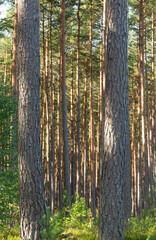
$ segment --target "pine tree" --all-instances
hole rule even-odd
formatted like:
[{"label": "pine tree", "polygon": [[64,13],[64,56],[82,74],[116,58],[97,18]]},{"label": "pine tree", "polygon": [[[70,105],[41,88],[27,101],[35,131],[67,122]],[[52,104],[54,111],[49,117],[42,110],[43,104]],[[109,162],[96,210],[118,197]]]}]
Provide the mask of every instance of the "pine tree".
[{"label": "pine tree", "polygon": [[39,17],[37,5],[37,1],[30,1],[20,0],[18,3],[18,27],[17,50],[17,81],[19,81],[19,94],[18,117],[19,121],[18,126],[19,126],[18,133],[18,158],[19,178],[20,200],[20,217],[21,235],[21,239],[32,239],[37,240],[41,239],[40,234],[41,227],[39,221],[45,212],[46,205],[44,191],[44,185],[42,171],[41,153],[40,144],[40,122],[39,101],[40,79],[40,66],[39,43]]}]

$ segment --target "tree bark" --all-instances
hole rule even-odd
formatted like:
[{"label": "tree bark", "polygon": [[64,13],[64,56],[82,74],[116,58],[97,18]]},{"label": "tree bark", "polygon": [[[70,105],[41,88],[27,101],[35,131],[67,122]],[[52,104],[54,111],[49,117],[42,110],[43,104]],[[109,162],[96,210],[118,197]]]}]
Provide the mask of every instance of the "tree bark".
[{"label": "tree bark", "polygon": [[140,12],[139,31],[139,53],[140,71],[140,78],[141,96],[141,131],[142,129],[141,136],[142,143],[141,148],[141,155],[143,167],[143,185],[144,207],[147,208],[148,208],[148,204],[147,200],[148,196],[148,182],[147,163],[147,147],[146,143],[147,143],[146,139],[146,135],[145,126],[146,125],[145,118],[145,101],[144,78],[144,39],[143,41],[144,31],[144,0],[140,0]]},{"label": "tree bark", "polygon": [[74,106],[73,101],[74,101],[73,86],[73,54],[71,54],[71,107],[70,111],[71,123],[71,142],[70,147],[71,151],[70,154],[71,170],[71,194],[73,198],[72,200],[74,201],[75,195],[75,167],[74,150],[74,117],[73,110]]},{"label": "tree bark", "polygon": [[64,167],[65,186],[65,190],[67,191],[67,195],[68,199],[67,201],[70,206],[71,204],[71,194],[70,177],[70,173],[69,154],[68,133],[67,122],[67,110],[66,91],[66,76],[65,57],[65,0],[61,0],[61,42],[60,40],[61,46],[60,44],[61,50],[61,79],[62,97],[62,114],[63,132],[63,142],[64,144],[63,149]]},{"label": "tree bark", "polygon": [[52,193],[51,210],[52,214],[54,214],[55,210],[55,142],[54,125],[54,83],[53,74],[52,55],[52,1],[50,4],[50,82],[51,100],[51,136],[50,155],[50,161],[52,165],[51,179],[52,181],[51,188],[52,186]]},{"label": "tree bark", "polygon": [[92,62],[92,0],[90,0],[90,18],[89,33],[90,51],[90,157],[91,179],[91,209],[93,216],[94,219],[96,219],[96,211],[95,188],[95,160],[94,143],[94,129],[93,112],[93,78],[92,67],[93,69]]},{"label": "tree bark", "polygon": [[101,240],[112,240],[116,239],[120,240],[124,239],[124,201],[123,201],[125,193],[124,192],[125,176],[124,172],[130,171],[130,169],[125,169],[125,166],[129,165],[130,160],[129,137],[129,108],[128,85],[128,53],[127,49],[128,45],[127,11],[127,0],[119,1],[121,0],[116,1],[108,0],[106,5],[107,19],[107,56],[106,79],[105,102],[105,111],[104,134],[104,159],[102,163],[101,188],[100,210],[99,238]]},{"label": "tree bark", "polygon": [[63,208],[63,192],[62,181],[61,164],[61,90],[60,81],[61,83],[60,74],[60,66],[61,68],[60,60],[61,62],[60,55],[60,50],[59,48],[59,52],[58,67],[58,85],[57,106],[57,150],[58,166],[58,174],[59,190],[59,210],[62,210]]},{"label": "tree bark", "polygon": [[12,70],[12,82],[13,92],[15,96],[17,92],[17,87],[16,72],[16,68],[17,52],[17,31],[18,15],[18,2],[19,1],[15,0],[15,11],[14,26],[14,35],[13,50],[13,55]]},{"label": "tree bark", "polygon": [[77,166],[77,184],[78,188],[77,191],[80,198],[81,196],[81,165],[80,148],[80,99],[79,82],[79,74],[80,68],[79,70],[80,60],[80,0],[78,2],[78,10],[77,14],[78,24],[77,43],[77,60],[76,77],[76,86],[77,104]]},{"label": "tree bark", "polygon": [[39,17],[37,5],[37,1],[31,0],[18,0],[18,29],[17,52],[17,81],[19,81],[19,96],[18,117],[19,121],[18,136],[18,154],[20,201],[20,217],[21,235],[21,239],[32,239],[37,240],[41,239],[40,234],[41,227],[39,221],[45,212],[46,207],[44,191],[44,183],[42,171],[42,167],[40,143],[40,112],[39,108],[40,84],[40,66],[39,43]]},{"label": "tree bark", "polygon": [[154,53],[154,6],[153,4],[152,11],[152,40],[151,57],[151,83],[152,87],[151,89],[152,105],[152,114],[151,112],[152,116],[152,144],[153,160],[155,172],[154,173],[156,176],[156,168],[155,170],[156,166],[156,120],[155,113],[156,115],[155,100],[155,70]]}]

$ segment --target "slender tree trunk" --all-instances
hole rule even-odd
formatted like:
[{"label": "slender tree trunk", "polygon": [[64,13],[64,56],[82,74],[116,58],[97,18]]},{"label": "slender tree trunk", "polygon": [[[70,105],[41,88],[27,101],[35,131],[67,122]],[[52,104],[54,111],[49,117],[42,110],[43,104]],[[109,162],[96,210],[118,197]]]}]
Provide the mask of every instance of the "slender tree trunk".
[{"label": "slender tree trunk", "polygon": [[[12,89],[12,93],[15,97],[17,101],[18,95],[18,86],[16,74],[16,70],[17,54],[17,34],[18,16],[18,2],[19,1],[15,0],[15,9],[14,26],[14,34],[13,51],[13,58],[11,70],[12,74],[11,83]],[[11,158],[12,160],[12,164],[14,170],[15,168],[15,163],[14,161],[16,149],[17,149],[16,140],[18,134],[17,121],[17,110],[16,108],[16,113],[12,116],[13,128],[13,130],[14,128],[12,137],[13,149],[13,154]]]},{"label": "slender tree trunk", "polygon": [[100,131],[101,133],[100,128],[101,130],[100,126],[101,126],[100,122],[101,124],[100,119],[100,107],[101,105],[100,96],[98,96],[98,116],[97,131],[97,139],[96,154],[96,175],[95,173],[96,177],[95,181],[96,195],[96,208],[98,208],[99,200],[98,202],[99,198],[98,185],[99,180],[98,182],[99,171],[99,167],[100,153]]},{"label": "slender tree trunk", "polygon": [[50,80],[51,104],[51,134],[50,157],[50,161],[52,165],[51,178],[52,183],[51,185],[52,189],[52,193],[51,210],[52,214],[54,214],[55,210],[55,143],[54,126],[54,89],[53,74],[52,55],[52,3],[51,1],[50,8]]},{"label": "slender tree trunk", "polygon": [[18,0],[15,0],[15,11],[14,26],[14,35],[13,50],[13,55],[12,70],[12,80],[13,94],[16,95],[17,90],[17,86],[16,71],[16,59],[17,61],[16,57],[17,59],[16,53],[17,55],[17,31],[18,15]]},{"label": "slender tree trunk", "polygon": [[138,164],[137,183],[137,190],[138,188],[137,194],[138,204],[137,202],[138,215],[142,214],[141,213],[142,207],[142,172],[141,155],[141,99],[140,82],[140,71],[139,56],[138,59],[138,68],[137,79],[138,95],[138,104],[137,108],[138,122],[137,126],[138,132],[138,142],[137,151],[138,155],[137,160],[138,160]]},{"label": "slender tree trunk", "polygon": [[8,51],[6,51],[5,59],[5,63],[4,76],[4,87],[6,85],[7,77],[7,67],[8,55]]},{"label": "slender tree trunk", "polygon": [[[103,59],[104,61],[103,56],[104,47],[103,44],[103,37],[104,39],[103,28],[104,27],[103,20],[104,20],[102,16],[101,21],[101,31],[100,35],[101,39],[100,48],[100,87],[99,96],[100,94],[99,101],[99,121],[98,136],[99,140],[98,141],[98,146],[97,150],[98,158],[97,162],[98,164],[96,176],[97,178],[96,188],[97,200],[97,208],[99,209],[99,200],[100,180],[100,160],[102,156],[102,152],[101,154],[102,149],[101,148],[103,144],[102,141],[103,136],[102,133],[102,111],[103,109],[102,104],[103,86],[103,66],[104,64]],[[102,9],[103,13],[104,11],[104,6]]]},{"label": "slender tree trunk", "polygon": [[132,76],[132,141],[131,146],[132,152],[131,156],[132,160],[132,168],[131,166],[132,174],[132,210],[133,216],[136,216],[137,212],[137,188],[136,190],[137,184],[137,174],[136,170],[137,166],[136,155],[136,143],[135,124],[135,93],[136,95],[134,87],[135,82],[134,76]]},{"label": "slender tree trunk", "polygon": [[105,111],[104,134],[104,159],[102,163],[101,190],[100,208],[101,208],[100,214],[99,235],[99,240],[112,240],[116,239],[120,240],[124,239],[124,204],[123,200],[125,194],[124,190],[125,176],[124,172],[127,172],[125,165],[127,166],[126,161],[130,162],[129,135],[129,113],[128,80],[128,39],[127,16],[127,0],[117,1],[108,0],[106,12],[107,12],[107,62],[106,79],[105,102]]},{"label": "slender tree trunk", "polygon": [[151,74],[152,90],[151,88],[152,92],[151,91],[152,95],[152,143],[153,159],[155,172],[154,173],[156,176],[156,120],[155,113],[156,115],[155,100],[155,70],[154,53],[154,6],[153,4],[152,13],[152,40],[151,57]]},{"label": "slender tree trunk", "polygon": [[145,125],[146,127],[145,120],[145,99],[144,81],[144,43],[143,38],[144,26],[144,0],[140,0],[140,12],[139,31],[139,54],[140,60],[139,58],[140,64],[140,71],[141,97],[141,125],[142,135],[141,133],[142,138],[141,155],[143,167],[143,182],[144,186],[143,190],[144,198],[144,207],[147,208],[148,208],[148,204],[147,200],[148,196],[148,182],[147,163],[147,149],[146,140],[146,136]]},{"label": "slender tree trunk", "polygon": [[18,0],[18,24],[17,57],[17,79],[19,82],[19,96],[18,117],[19,121],[18,136],[18,155],[19,177],[20,201],[20,217],[21,235],[21,239],[32,239],[37,240],[41,239],[40,234],[41,227],[39,221],[45,212],[46,207],[44,191],[44,183],[42,171],[42,167],[40,143],[40,120],[39,101],[40,93],[39,95],[40,87],[40,66],[39,43],[39,18],[37,5],[37,1],[29,0],[30,1],[22,0]]},{"label": "slender tree trunk", "polygon": [[80,100],[79,83],[79,74],[80,68],[79,70],[80,54],[80,0],[78,2],[78,9],[77,13],[78,25],[77,42],[77,60],[76,77],[76,86],[77,104],[77,165],[78,163],[77,170],[77,185],[78,187],[77,191],[80,198],[81,196],[81,165],[80,148]]},{"label": "slender tree trunk", "polygon": [[[52,187],[51,176],[51,166],[50,149],[50,114],[49,97],[49,34],[47,30],[46,50],[46,56],[45,73],[45,96],[46,114],[46,167],[46,179],[47,177],[46,186],[46,194],[48,206],[50,206],[51,208],[52,198],[52,190],[51,185]],[[47,28],[49,27],[49,15],[48,17],[48,21]]]},{"label": "slender tree trunk", "polygon": [[94,144],[94,129],[93,112],[93,82],[92,65],[92,0],[90,0],[90,20],[89,33],[90,51],[90,152],[91,176],[91,209],[94,219],[96,219],[96,208],[95,191],[95,161]]},{"label": "slender tree trunk", "polygon": [[71,150],[70,156],[71,160],[70,163],[71,161],[71,194],[73,198],[72,200],[74,201],[75,193],[75,170],[74,153],[74,121],[73,106],[74,108],[73,103],[73,98],[74,100],[73,91],[73,54],[71,54],[71,112],[70,110],[71,118],[71,142],[70,146]]},{"label": "slender tree trunk", "polygon": [[66,76],[65,57],[65,0],[61,0],[61,42],[60,40],[61,46],[61,79],[62,97],[62,112],[63,130],[63,140],[64,144],[63,151],[64,164],[65,188],[67,192],[68,202],[69,205],[71,205],[71,194],[70,177],[70,173],[69,154],[68,138],[67,119],[67,110],[66,91]]},{"label": "slender tree trunk", "polygon": [[[149,87],[148,78],[147,61],[147,55],[146,32],[146,23],[144,19],[145,25],[145,29],[144,27],[145,33],[145,49],[144,47],[145,53],[145,75],[146,91],[146,127],[147,143],[147,155],[148,171],[148,176],[149,190],[151,198],[150,204],[152,204],[153,200],[152,186],[153,184],[153,175],[152,162],[150,156],[151,156],[150,149],[150,124],[149,103]],[[152,172],[151,170],[152,168]]]},{"label": "slender tree trunk", "polygon": [[58,69],[59,74],[58,77],[58,88],[57,105],[57,149],[58,165],[58,171],[59,187],[59,210],[62,210],[63,208],[63,192],[62,181],[61,164],[61,90],[60,81],[61,83],[60,74],[60,69],[61,65],[60,63],[61,61],[60,50],[59,48],[59,52]]},{"label": "slender tree trunk", "polygon": [[[43,33],[42,42],[43,46],[42,47],[42,56],[43,60],[42,67],[41,86],[41,98],[40,102],[41,108],[41,135],[40,133],[41,137],[40,136],[41,140],[41,144],[42,158],[44,162],[44,151],[45,147],[44,140],[45,131],[44,133],[45,119],[45,104],[44,100],[45,96],[44,91],[44,82],[45,78],[44,80],[45,70],[45,13],[43,8],[42,23]],[[44,0],[43,1],[43,6],[44,4]]]},{"label": "slender tree trunk", "polygon": [[85,64],[85,80],[84,97],[84,104],[83,109],[84,115],[83,113],[84,119],[83,131],[84,137],[84,146],[83,151],[84,171],[84,196],[87,207],[88,205],[88,180],[87,182],[88,176],[87,178],[88,174],[88,156],[87,152],[88,148],[87,139],[87,131],[88,127],[87,122],[87,59],[86,57]]}]

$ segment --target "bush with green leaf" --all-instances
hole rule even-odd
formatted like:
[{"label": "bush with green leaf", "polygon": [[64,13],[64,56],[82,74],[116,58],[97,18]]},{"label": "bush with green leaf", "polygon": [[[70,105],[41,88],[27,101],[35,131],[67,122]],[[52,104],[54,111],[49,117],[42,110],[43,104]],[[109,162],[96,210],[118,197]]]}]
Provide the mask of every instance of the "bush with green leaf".
[{"label": "bush with green leaf", "polygon": [[43,215],[41,220],[40,223],[42,224],[43,228],[43,229],[40,233],[43,239],[44,240],[55,240],[59,238],[63,232],[65,230],[62,227],[60,215],[59,213],[54,214],[52,218],[51,216],[50,207],[47,207],[46,211],[46,215]]},{"label": "bush with green leaf", "polygon": [[15,227],[10,227],[9,225],[3,224],[1,221],[0,223],[0,239],[3,240],[20,240],[20,227],[18,223],[13,226]]},{"label": "bush with green leaf", "polygon": [[156,221],[156,210],[155,206],[152,206],[151,208],[147,210],[143,210],[141,215],[131,219],[128,224],[128,229],[126,230],[124,239],[127,240],[156,240],[156,227],[155,229]]},{"label": "bush with green leaf", "polygon": [[89,208],[86,206],[84,198],[79,198],[79,197],[77,194],[76,197],[75,203],[72,204],[72,207],[68,207],[64,208],[63,213],[62,211],[63,217],[63,224],[65,228],[70,227],[77,227],[81,228],[87,219],[88,217],[89,212]]}]

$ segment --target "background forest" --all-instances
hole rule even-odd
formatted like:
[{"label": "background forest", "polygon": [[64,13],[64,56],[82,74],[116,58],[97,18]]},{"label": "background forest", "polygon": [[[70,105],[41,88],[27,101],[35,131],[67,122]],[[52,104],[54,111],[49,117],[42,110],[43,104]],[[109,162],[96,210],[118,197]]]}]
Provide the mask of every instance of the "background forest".
[{"label": "background forest", "polygon": [[[66,95],[62,94],[62,88],[60,80],[61,72],[60,66],[61,62],[61,28],[62,22],[60,9],[61,1],[40,0],[40,72],[41,76],[40,85],[40,134],[46,202],[48,206],[46,218],[42,219],[45,228],[42,233],[43,239],[55,239],[64,233],[64,239],[87,239],[98,239],[98,220],[100,177],[100,160],[103,155],[103,131],[102,127],[103,115],[103,95],[105,72],[105,6],[102,0],[77,0],[65,1],[65,46],[66,68]],[[125,239],[156,239],[156,231],[155,220],[156,214],[155,205],[156,201],[155,188],[156,166],[156,146],[155,69],[155,45],[156,41],[155,28],[156,0],[129,0],[128,13],[129,40],[128,45],[129,112],[130,128],[130,154],[131,176],[131,198],[126,199],[128,208],[125,213],[125,222],[130,217],[129,208],[132,215],[130,222],[125,232]],[[10,0],[0,0],[0,7],[7,3],[7,13],[5,18],[0,18],[0,239],[19,239],[19,197],[18,174],[18,141],[17,137],[18,127],[17,115],[18,83],[16,76],[16,53],[17,23],[17,3]],[[68,139],[69,153],[69,166],[63,153],[64,139]],[[67,111],[67,131],[63,131],[65,102]],[[68,202],[73,208],[68,209]],[[71,213],[66,217],[66,211]]]}]

